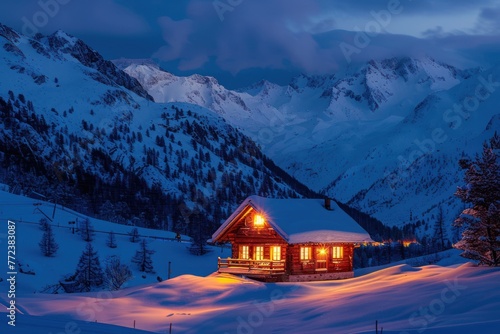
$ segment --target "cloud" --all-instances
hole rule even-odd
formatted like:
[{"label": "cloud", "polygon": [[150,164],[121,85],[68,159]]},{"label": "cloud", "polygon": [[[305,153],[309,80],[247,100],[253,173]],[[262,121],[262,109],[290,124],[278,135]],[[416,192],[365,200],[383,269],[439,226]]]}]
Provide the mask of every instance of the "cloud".
[{"label": "cloud", "polygon": [[[175,2],[123,0],[69,0],[67,4],[61,5],[58,11],[40,31],[48,34],[57,29],[62,29],[99,47],[99,51],[118,57],[145,57],[152,56],[168,66],[169,71],[210,73],[219,76],[247,76],[251,73],[294,73],[318,74],[331,73],[349,63],[340,47],[344,43],[355,45],[356,29],[364,29],[374,18],[372,13],[388,9],[388,4],[398,0],[214,0],[188,0]],[[453,58],[457,64],[474,48],[497,52],[500,27],[500,7],[497,0],[399,0],[403,10],[392,18],[391,23],[375,36],[371,35],[368,43],[351,55],[354,62],[397,56],[418,56],[427,55],[445,61]],[[0,20],[21,31],[23,17],[31,19],[34,14],[42,10],[37,0],[0,1]]]},{"label": "cloud", "polygon": [[[191,2],[188,8],[188,19],[175,21],[163,16],[159,21],[166,44],[153,56],[166,61],[178,58],[182,59],[181,64],[184,70],[191,70],[202,66],[212,58],[221,69],[235,74],[244,69],[253,68],[283,69],[291,67],[314,73],[334,69],[336,65],[328,50],[322,49],[315,39],[304,27],[321,26],[322,22],[314,22],[314,18],[321,13],[321,8],[315,0],[295,0],[292,5],[288,0],[260,1],[240,1],[238,6],[231,6],[224,1],[227,7],[214,8],[217,3],[197,0]],[[327,24],[333,24],[330,19]]]},{"label": "cloud", "polygon": [[496,0],[477,0],[473,1],[469,0],[389,0],[358,0],[354,1],[336,0],[321,0],[320,3],[323,8],[335,12],[340,12],[349,13],[352,15],[360,15],[367,14],[371,11],[387,8],[389,3],[397,3],[404,8],[404,15],[416,15],[420,14],[431,15],[442,15],[445,13],[448,15],[458,12],[476,9],[479,7],[485,7],[496,3]]},{"label": "cloud", "polygon": [[478,32],[493,34],[500,34],[500,5],[496,5],[498,6],[483,8],[481,11],[478,18],[477,28]]},{"label": "cloud", "polygon": [[435,28],[431,28],[426,30],[422,32],[422,36],[426,38],[438,38],[443,37],[446,35],[442,26],[436,26]]},{"label": "cloud", "polygon": [[88,0],[83,2],[72,0],[67,6],[68,12],[66,16],[64,12],[65,9],[61,10],[62,14],[56,18],[56,24],[59,24],[63,29],[77,33],[90,33],[88,32],[122,36],[140,34],[149,30],[149,25],[143,18],[124,6],[116,3],[112,0]]},{"label": "cloud", "polygon": [[[422,38],[386,33],[383,29],[375,36],[371,35],[367,44],[361,47],[355,45],[358,32],[336,30],[338,20],[342,18],[342,12],[367,14],[366,22],[375,20],[370,12],[383,10],[388,7],[389,0],[361,0],[351,4],[344,1],[306,0],[280,0],[268,1],[256,0],[212,1],[192,0],[187,7],[187,18],[182,20],[173,20],[168,17],[159,18],[158,23],[162,30],[165,43],[153,56],[161,61],[179,61],[178,68],[183,71],[194,71],[205,68],[209,63],[214,64],[220,69],[235,75],[242,71],[250,69],[290,70],[313,74],[329,73],[352,62],[360,62],[397,56],[407,56],[418,57],[429,56],[454,63],[464,62],[463,56],[455,54],[457,50],[463,50],[460,40],[469,41],[468,37],[464,34],[446,32],[442,27],[427,29]],[[473,7],[469,1],[461,0],[448,1],[426,0],[418,1],[401,0],[402,13],[397,15],[398,24],[430,8],[455,12],[466,11]],[[348,44],[355,47],[355,52],[347,56],[341,46]],[[483,13],[495,17],[492,13]],[[489,43],[485,40],[479,43]],[[485,0],[484,4],[491,3]]]},{"label": "cloud", "polygon": [[89,33],[106,34],[120,36],[125,36],[143,33],[149,30],[149,24],[140,16],[135,13],[124,5],[119,4],[112,0],[93,0],[81,1],[77,0],[57,1],[47,1],[22,0],[18,1],[2,1],[0,8],[1,13],[9,13],[5,16],[0,14],[0,19],[7,23],[17,30],[22,31],[24,26],[27,21],[31,22],[40,31],[44,33],[49,33],[60,29],[75,35]]}]

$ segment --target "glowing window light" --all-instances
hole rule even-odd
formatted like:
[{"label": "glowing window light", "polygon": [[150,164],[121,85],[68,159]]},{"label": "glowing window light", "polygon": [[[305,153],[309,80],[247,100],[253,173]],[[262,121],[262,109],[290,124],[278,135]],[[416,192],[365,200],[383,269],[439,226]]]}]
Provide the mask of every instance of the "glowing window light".
[{"label": "glowing window light", "polygon": [[247,245],[240,245],[240,251],[239,258],[242,259],[249,259],[249,246]]},{"label": "glowing window light", "polygon": [[312,256],[311,255],[311,247],[300,247],[300,260],[302,261],[311,260]]},{"label": "glowing window light", "polygon": [[265,220],[263,216],[259,214],[255,214],[254,219],[254,226],[257,227],[263,227],[264,225]]},{"label": "glowing window light", "polygon": [[255,246],[254,251],[254,260],[263,260],[264,258],[264,247],[262,246]]},{"label": "glowing window light", "polygon": [[343,257],[343,247],[339,246],[334,246],[332,249],[332,258],[337,259],[342,259]]},{"label": "glowing window light", "polygon": [[271,255],[271,259],[274,261],[280,261],[281,259],[281,247],[279,246],[271,246],[270,251]]},{"label": "glowing window light", "polygon": [[321,248],[320,250],[319,248],[319,254],[324,255],[326,254],[326,249],[325,248]]}]

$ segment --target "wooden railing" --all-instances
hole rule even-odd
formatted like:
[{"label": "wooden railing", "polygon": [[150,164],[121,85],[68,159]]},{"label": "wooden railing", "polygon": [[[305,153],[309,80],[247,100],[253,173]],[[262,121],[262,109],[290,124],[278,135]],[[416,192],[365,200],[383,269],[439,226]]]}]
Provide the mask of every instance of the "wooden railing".
[{"label": "wooden railing", "polygon": [[218,257],[218,268],[220,272],[236,272],[249,273],[253,272],[255,273],[259,272],[272,274],[285,273],[285,261],[258,260],[223,258]]}]

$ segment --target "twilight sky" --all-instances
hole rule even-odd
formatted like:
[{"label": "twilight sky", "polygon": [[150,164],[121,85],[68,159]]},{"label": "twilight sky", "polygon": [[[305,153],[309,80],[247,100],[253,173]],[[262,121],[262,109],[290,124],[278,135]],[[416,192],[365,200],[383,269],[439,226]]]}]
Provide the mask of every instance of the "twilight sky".
[{"label": "twilight sky", "polygon": [[401,55],[419,57],[427,55],[461,67],[479,65],[486,66],[500,60],[500,0],[265,0],[9,0],[0,2],[0,22],[26,34],[42,33],[49,34],[60,29],[82,39],[108,59],[125,58],[152,58],[165,69],[177,75],[197,73],[214,76],[223,84],[231,88],[244,86],[263,79],[285,84],[294,75],[301,73],[312,74],[332,73],[339,68],[369,60]]}]

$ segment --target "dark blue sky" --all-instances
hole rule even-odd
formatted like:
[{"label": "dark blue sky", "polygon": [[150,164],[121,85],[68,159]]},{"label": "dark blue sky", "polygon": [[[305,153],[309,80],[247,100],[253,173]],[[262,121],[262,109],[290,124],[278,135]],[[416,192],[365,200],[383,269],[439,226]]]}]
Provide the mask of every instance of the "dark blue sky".
[{"label": "dark blue sky", "polygon": [[214,76],[222,83],[232,88],[244,86],[263,79],[284,83],[297,73],[316,74],[332,73],[339,68],[372,59],[403,55],[418,57],[427,55],[460,66],[471,66],[495,61],[500,53],[500,1],[484,0],[360,0],[356,1],[334,0],[94,0],[19,0],[0,2],[0,21],[29,35],[39,31],[48,34],[60,29],[82,39],[109,59],[122,58],[153,58],[165,69],[177,75],[197,73]]}]

